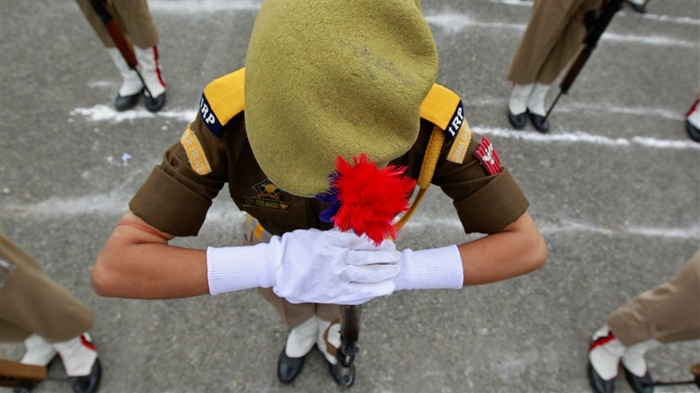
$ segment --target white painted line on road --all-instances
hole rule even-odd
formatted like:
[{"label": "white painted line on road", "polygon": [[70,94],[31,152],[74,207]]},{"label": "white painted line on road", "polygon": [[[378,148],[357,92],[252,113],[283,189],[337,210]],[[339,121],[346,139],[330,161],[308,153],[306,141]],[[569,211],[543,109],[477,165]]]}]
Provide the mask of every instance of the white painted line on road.
[{"label": "white painted line on road", "polygon": [[677,24],[700,25],[700,19],[691,18],[689,17],[672,17],[664,15],[657,15],[647,13],[649,14],[642,15],[642,18],[645,19],[662,22],[668,22]]},{"label": "white painted line on road", "polygon": [[500,4],[512,5],[519,6],[524,6],[531,7],[534,5],[534,1],[517,0],[490,0],[490,2]]},{"label": "white painted line on road", "polygon": [[[700,239],[700,226],[695,225],[684,228],[671,228],[636,226],[620,226],[610,225],[600,226],[590,223],[584,223],[568,221],[557,223],[548,222],[536,219],[540,231],[545,235],[567,233],[589,233],[604,234],[613,236],[618,235],[635,235],[643,237],[658,238],[695,239]],[[406,224],[405,228],[419,228],[423,230],[426,228],[435,227],[450,228],[462,231],[462,226],[459,220],[455,218],[438,218],[426,216],[416,215]]]},{"label": "white painted line on road", "polygon": [[[158,12],[176,14],[189,14],[218,13],[228,11],[258,11],[262,3],[262,0],[240,0],[234,1],[212,0],[180,0],[176,2],[169,0],[150,0],[149,7],[152,12]],[[650,13],[640,15],[634,12],[619,11],[619,15],[626,16],[640,17],[649,20],[658,22],[678,24],[700,25],[700,20],[688,17],[675,17]],[[489,2],[515,6],[533,7],[534,1],[509,0],[491,0]],[[492,23],[490,27],[513,27],[524,31],[525,25],[520,25]],[[488,24],[477,24],[475,23],[470,26],[485,26]],[[431,23],[427,16],[428,12],[425,7],[426,19]],[[449,12],[453,15],[461,15],[451,11]]]},{"label": "white painted line on road", "polygon": [[116,123],[140,119],[152,119],[158,117],[168,118],[188,123],[194,120],[197,112],[196,110],[178,111],[173,110],[161,111],[156,114],[148,111],[143,108],[136,108],[132,110],[120,112],[115,110],[112,106],[100,104],[93,107],[79,108],[72,110],[68,115],[75,116],[79,115],[96,122],[103,121],[108,121]]},{"label": "white painted line on road", "polygon": [[696,150],[700,151],[700,143],[689,140],[666,140],[648,137],[634,137],[630,139],[624,138],[613,138],[591,134],[580,131],[561,133],[555,132],[544,134],[534,131],[523,131],[484,126],[471,127],[473,132],[490,136],[495,136],[532,142],[551,143],[557,142],[566,143],[585,143],[616,147],[625,147],[635,145],[659,149],[682,149]]},{"label": "white painted line on road", "polygon": [[[700,150],[700,143],[689,140],[666,140],[648,137],[635,137],[631,139],[621,138],[612,138],[580,131],[543,134],[533,131],[519,131],[486,126],[471,127],[475,133],[534,142],[551,143],[555,142],[570,143],[582,142],[607,146],[628,146],[637,145],[651,148],[668,149],[683,149]],[[115,123],[140,119],[152,119],[158,117],[167,118],[188,123],[196,117],[196,110],[182,111],[172,110],[159,112],[155,114],[141,108],[130,111],[119,112],[107,105],[97,105],[90,108],[78,108],[70,112],[71,116],[83,116],[89,120],[97,122],[104,121],[115,122]],[[612,112],[642,113],[649,114],[646,109],[630,109],[603,106],[593,108],[600,111],[606,109]],[[676,118],[671,112],[657,111],[658,116]]]},{"label": "white painted line on road", "polygon": [[[584,103],[573,101],[561,102],[556,108],[555,113],[562,113],[579,112],[583,110],[599,113],[621,114],[675,120],[681,122],[685,122],[685,112],[688,108],[682,108],[682,110],[677,110],[661,109],[654,107],[624,107],[615,105],[611,103],[597,104]],[[475,99],[471,98],[464,100],[464,104],[467,108],[474,107],[505,106],[507,100],[507,96],[502,98],[489,98]],[[554,87],[554,91],[558,93],[558,87]],[[467,116],[469,121],[469,112]]]},{"label": "white painted line on road", "polygon": [[241,10],[246,11],[258,11],[263,0],[238,0],[234,1],[212,0],[181,0],[177,1],[167,0],[149,0],[149,7],[151,11],[182,14],[189,14],[212,13],[216,12]]},{"label": "white painted line on road", "polygon": [[612,104],[593,104],[573,102],[568,104],[562,105],[562,107],[557,109],[558,112],[568,112],[584,110],[590,110],[597,113],[604,112],[610,113],[627,114],[638,116],[646,116],[676,120],[683,122],[685,119],[685,110],[688,108],[683,108],[683,111],[676,111],[651,107],[637,107],[633,108],[617,106]]},{"label": "white painted line on road", "polygon": [[[647,9],[648,13],[641,15],[633,11],[628,12],[621,10],[618,14],[627,16],[640,17],[648,20],[681,24],[700,25],[700,19],[698,19],[687,17],[675,17],[664,15],[653,14],[653,5]],[[489,0],[493,3],[510,5],[532,7],[535,1],[516,0]]]},{"label": "white painted line on road", "polygon": [[543,234],[546,235],[552,233],[563,233],[567,232],[574,233],[580,232],[604,234],[609,235],[618,235],[622,234],[637,235],[644,237],[659,238],[700,239],[700,226],[696,225],[685,228],[667,228],[639,226],[619,227],[613,226],[607,227],[596,226],[592,224],[569,222],[554,225],[546,223],[542,223],[538,224]]},{"label": "white painted line on road", "polygon": [[[451,11],[442,11],[442,12],[431,14],[428,11],[425,16],[428,23],[448,33],[456,33],[468,28],[488,28],[501,30],[508,29],[523,31],[527,28],[525,24],[519,24],[495,22],[482,22],[466,14],[458,13]],[[606,31],[601,38],[601,42],[608,42],[633,43],[661,46],[676,46],[692,48],[700,46],[700,44],[697,40],[691,41],[677,39],[672,37],[655,35],[647,36],[643,36],[632,34],[620,34],[609,31]]]},{"label": "white painted line on road", "polygon": [[642,36],[631,34],[624,35],[611,32],[605,32],[601,38],[601,42],[606,42],[611,41],[623,43],[635,43],[660,46],[677,46],[690,48],[694,48],[700,46],[699,41],[689,41],[676,39],[669,37],[656,35]]}]

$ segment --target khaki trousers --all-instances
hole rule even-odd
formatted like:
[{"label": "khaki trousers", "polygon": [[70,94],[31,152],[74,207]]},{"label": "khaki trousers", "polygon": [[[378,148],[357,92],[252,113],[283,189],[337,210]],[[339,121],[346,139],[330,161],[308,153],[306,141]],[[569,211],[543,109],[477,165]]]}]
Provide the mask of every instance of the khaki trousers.
[{"label": "khaki trousers", "polygon": [[[146,0],[108,0],[106,5],[116,23],[126,35],[127,41],[142,49],[149,48],[157,44],[159,40],[159,36],[154,23]],[[81,10],[100,39],[106,48],[114,48],[115,45],[104,24],[90,4],[90,0],[76,0]]]},{"label": "khaki trousers", "polygon": [[547,85],[551,84],[580,49],[587,31],[584,21],[585,14],[592,10],[598,10],[602,4],[602,0],[535,0],[530,20],[511,64],[507,79],[519,85],[524,85],[537,82]]},{"label": "khaki trousers", "polygon": [[9,262],[10,268],[3,268],[4,283],[0,289],[0,342],[20,342],[32,334],[38,334],[50,342],[65,341],[91,329],[94,323],[94,313],[67,290],[49,278],[31,256],[14,243],[0,229],[0,258],[5,266]]},{"label": "khaki trousers", "polygon": [[330,322],[340,318],[340,310],[339,305],[310,303],[293,304],[278,296],[273,292],[271,288],[258,288],[259,293],[263,296],[265,300],[272,304],[288,328],[292,329],[309,319],[310,317],[315,315],[322,320]]},{"label": "khaki trousers", "polygon": [[700,339],[700,250],[694,255],[674,278],[652,290],[642,293],[612,313],[607,319],[607,323],[614,335],[627,347],[651,339],[664,343],[689,340]]},{"label": "khaki trousers", "polygon": [[[338,305],[309,303],[293,304],[275,294],[271,288],[258,288],[258,292],[262,295],[265,300],[272,304],[288,328],[292,329],[304,322],[314,315],[325,321],[333,321],[340,318],[340,309]],[[260,225],[256,219],[248,215],[243,225],[244,241],[244,245],[254,245],[263,242],[269,242],[271,235]]]}]

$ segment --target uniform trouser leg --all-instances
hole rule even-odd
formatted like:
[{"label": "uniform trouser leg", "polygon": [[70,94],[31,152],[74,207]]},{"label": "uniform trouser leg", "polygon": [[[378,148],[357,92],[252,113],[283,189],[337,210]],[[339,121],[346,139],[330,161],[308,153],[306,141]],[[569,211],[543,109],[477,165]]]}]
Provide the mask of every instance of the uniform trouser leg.
[{"label": "uniform trouser leg", "polygon": [[[275,294],[271,288],[258,288],[258,292],[273,306],[280,316],[285,324],[290,330],[300,325],[315,315],[319,318],[325,321],[333,321],[340,318],[340,309],[338,305],[308,303],[294,304],[289,302]],[[248,215],[242,226],[242,230],[244,235],[243,246],[250,246],[264,242],[270,242],[271,234],[264,229],[254,217]]]},{"label": "uniform trouser leg", "polygon": [[600,0],[566,0],[548,1],[536,0],[533,8],[532,15],[512,62],[508,74],[507,79],[517,84],[524,85],[537,82],[547,85],[551,84],[579,49],[586,32],[584,20],[585,13],[600,4]]},{"label": "uniform trouser leg", "polygon": [[31,256],[7,238],[4,232],[0,231],[0,258],[15,266],[11,273],[5,277],[5,282],[0,291],[0,342],[15,342],[22,341],[32,334],[37,334],[52,342],[67,340],[91,329],[94,323],[94,313],[67,290],[49,278]]},{"label": "uniform trouser leg", "polygon": [[[140,48],[144,49],[149,48],[157,44],[160,39],[146,0],[108,0],[107,6],[112,16],[117,24],[126,34],[127,41]],[[90,0],[76,0],[81,10],[100,39],[107,48],[113,48],[115,45],[105,27],[103,22],[95,12],[90,4]]]},{"label": "uniform trouser leg", "polygon": [[683,267],[679,273],[669,281],[649,291],[642,293],[612,313],[607,320],[608,325],[617,338],[627,347],[651,339],[664,343],[687,340],[700,339],[700,249]]},{"label": "uniform trouser leg", "polygon": [[258,291],[269,303],[273,305],[285,324],[289,329],[293,329],[310,318],[315,315],[319,318],[325,321],[332,321],[340,318],[340,310],[338,305],[309,303],[293,304],[278,296],[273,292],[271,288],[259,288]]}]

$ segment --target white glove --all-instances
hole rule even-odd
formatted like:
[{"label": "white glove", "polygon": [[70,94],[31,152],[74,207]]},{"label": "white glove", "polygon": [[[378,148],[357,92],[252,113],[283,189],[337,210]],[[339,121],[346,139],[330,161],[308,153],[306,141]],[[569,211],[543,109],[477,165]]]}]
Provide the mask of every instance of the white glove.
[{"label": "white glove", "polygon": [[452,245],[446,247],[416,251],[409,249],[402,250],[401,267],[401,273],[394,279],[395,285],[395,290],[426,289],[459,289],[463,287],[464,277],[462,262],[460,254],[456,245]]},{"label": "white glove", "polygon": [[210,293],[214,295],[226,292],[257,287],[272,287],[275,293],[292,303],[321,303],[351,305],[361,304],[375,297],[390,295],[394,289],[393,279],[398,275],[401,253],[396,250],[393,242],[386,241],[378,248],[369,240],[351,233],[344,233],[337,230],[323,231],[310,229],[293,231],[282,236],[273,236],[269,243],[243,247],[207,248],[207,260],[208,278]]}]

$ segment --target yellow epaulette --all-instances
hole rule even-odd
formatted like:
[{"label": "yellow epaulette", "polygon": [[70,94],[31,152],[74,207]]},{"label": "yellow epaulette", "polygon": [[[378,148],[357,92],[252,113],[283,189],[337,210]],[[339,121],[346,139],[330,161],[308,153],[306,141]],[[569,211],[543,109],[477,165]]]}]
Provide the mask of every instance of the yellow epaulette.
[{"label": "yellow epaulette", "polygon": [[471,140],[472,134],[464,115],[464,110],[462,101],[458,95],[452,91],[438,84],[434,84],[426,97],[420,107],[421,118],[425,119],[441,129],[446,139],[455,140],[446,160],[456,163],[461,164],[464,160],[469,143]]},{"label": "yellow epaulette", "polygon": [[200,102],[200,111],[202,118],[210,131],[217,136],[220,136],[222,128],[234,117],[244,111],[244,87],[245,67],[214,80],[207,85],[203,92]]}]

